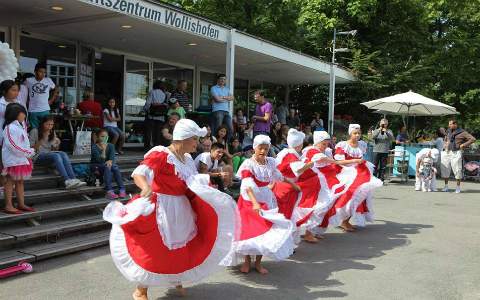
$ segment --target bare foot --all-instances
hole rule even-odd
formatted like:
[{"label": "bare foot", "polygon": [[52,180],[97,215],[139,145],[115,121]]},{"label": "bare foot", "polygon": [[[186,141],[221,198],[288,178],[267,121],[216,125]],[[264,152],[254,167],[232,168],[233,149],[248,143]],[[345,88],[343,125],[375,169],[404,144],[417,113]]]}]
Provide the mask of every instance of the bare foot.
[{"label": "bare foot", "polygon": [[311,232],[307,230],[305,233],[305,241],[309,242],[310,243],[315,243],[319,242],[319,240],[315,238]]},{"label": "bare foot", "polygon": [[184,296],[186,296],[186,292],[182,285],[178,285],[174,287],[176,288],[176,289],[178,293],[179,293]]},{"label": "bare foot", "polygon": [[315,238],[319,239],[323,239],[323,236],[322,236],[318,234],[317,235],[316,233]]},{"label": "bare foot", "polygon": [[147,289],[145,288],[137,287],[137,288],[133,294],[133,299],[138,300],[148,300],[147,291]]},{"label": "bare foot", "polygon": [[268,274],[268,270],[264,268],[259,264],[255,263],[255,268],[259,273],[263,275]]},{"label": "bare foot", "polygon": [[343,220],[345,221],[342,221],[341,226],[344,230],[350,232],[354,232],[355,230],[355,229],[347,220]]},{"label": "bare foot", "polygon": [[245,261],[241,268],[240,269],[241,272],[244,273],[248,273],[250,268],[250,262]]}]

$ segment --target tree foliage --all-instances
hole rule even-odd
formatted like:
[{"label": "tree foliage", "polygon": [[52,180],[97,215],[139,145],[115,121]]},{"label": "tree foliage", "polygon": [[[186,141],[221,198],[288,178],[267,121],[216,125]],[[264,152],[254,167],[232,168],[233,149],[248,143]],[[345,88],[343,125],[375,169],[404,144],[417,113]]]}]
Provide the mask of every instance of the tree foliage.
[{"label": "tree foliage", "polygon": [[[480,126],[480,106],[478,101],[480,92],[480,2],[469,0],[447,1],[443,0],[238,0],[180,0],[167,2],[247,32],[325,60],[331,61],[331,48],[334,28],[340,31],[359,30],[355,39],[337,35],[337,47],[350,48],[350,53],[337,53],[335,62],[352,70],[356,76],[356,84],[336,87],[336,114],[350,114],[355,116],[356,121],[369,126],[374,124],[372,115],[359,103],[411,90],[456,107],[460,114],[458,118],[472,128]],[[298,108],[303,116],[312,116],[313,111],[322,111],[325,119],[328,108],[328,86],[311,86],[292,86],[290,96],[292,106]],[[430,122],[434,119],[423,118],[423,122]],[[446,121],[436,117],[437,122]]]}]

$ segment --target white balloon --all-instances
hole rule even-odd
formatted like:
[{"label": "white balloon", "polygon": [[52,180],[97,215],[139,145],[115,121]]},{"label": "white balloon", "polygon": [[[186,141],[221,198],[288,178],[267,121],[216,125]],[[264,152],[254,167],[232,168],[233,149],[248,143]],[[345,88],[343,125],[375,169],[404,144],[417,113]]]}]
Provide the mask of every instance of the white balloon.
[{"label": "white balloon", "polygon": [[19,63],[16,61],[14,65],[14,66],[17,70],[19,67]]},{"label": "white balloon", "polygon": [[15,55],[13,50],[11,49],[6,50],[8,51],[8,54],[14,56]]},{"label": "white balloon", "polygon": [[7,43],[3,43],[2,45],[1,43],[1,48],[7,50],[5,49],[9,49],[9,45]]},{"label": "white balloon", "polygon": [[17,70],[14,66],[11,67],[7,70],[9,70],[11,74],[16,76]]}]

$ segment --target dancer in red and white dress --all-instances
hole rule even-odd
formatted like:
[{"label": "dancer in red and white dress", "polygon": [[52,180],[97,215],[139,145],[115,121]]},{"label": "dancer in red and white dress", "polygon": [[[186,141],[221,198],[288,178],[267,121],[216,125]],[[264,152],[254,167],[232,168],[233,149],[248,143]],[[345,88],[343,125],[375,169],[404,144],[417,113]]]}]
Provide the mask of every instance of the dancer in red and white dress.
[{"label": "dancer in red and white dress", "polygon": [[371,201],[373,197],[373,190],[383,185],[382,181],[372,175],[374,167],[372,163],[364,160],[362,156],[366,153],[367,144],[360,140],[361,136],[361,129],[359,124],[350,124],[348,133],[351,138],[347,141],[341,142],[337,144],[335,152],[335,158],[339,164],[353,167],[356,171],[355,179],[344,194],[343,193],[335,203],[336,213],[340,221],[342,219],[341,227],[348,231],[355,231],[355,228],[348,222],[352,216],[357,226],[365,227],[365,221],[374,222],[372,206]]},{"label": "dancer in red and white dress", "polygon": [[[296,182],[298,178],[304,171],[314,167],[314,162],[304,163],[301,159],[300,153],[303,147],[303,143],[305,138],[305,134],[292,128],[288,131],[287,141],[289,148],[285,148],[277,154],[276,161],[277,168],[283,174],[284,178],[288,178],[291,182]],[[297,245],[300,241],[300,232],[297,228],[293,213],[295,209],[302,197],[302,193],[298,193],[290,184],[283,182],[276,182],[273,192],[277,200],[280,214],[281,212],[288,219],[292,220],[294,227],[293,239]]]},{"label": "dancer in red and white dress", "polygon": [[[340,166],[333,158],[332,149],[327,147],[330,143],[330,135],[324,131],[316,132],[315,145],[304,150],[304,162],[308,162],[315,161],[315,168],[324,176],[320,177],[325,179],[327,191],[331,198],[332,196],[333,204],[326,214],[324,216],[322,221],[319,226],[318,226],[309,230],[317,238],[323,238],[321,234],[325,233],[328,228],[329,224],[339,226],[339,221],[336,212],[334,204],[342,194],[346,192],[353,181],[354,181],[356,173],[353,168]],[[324,157],[324,161],[318,160]]]},{"label": "dancer in red and white dress", "polygon": [[305,163],[313,162],[316,166],[306,171],[298,178],[297,183],[302,189],[302,198],[300,202],[297,206],[294,212],[296,223],[300,230],[305,229],[305,241],[312,243],[316,243],[321,236],[314,237],[312,231],[322,223],[326,214],[334,204],[333,194],[328,185],[327,180],[323,174],[318,170],[318,166],[321,166],[326,163],[336,163],[333,159],[324,154],[327,146],[325,143],[327,133],[323,131],[314,131],[314,146],[308,147],[303,150],[302,160]]},{"label": "dancer in red and white dress", "polygon": [[[256,255],[255,269],[263,275],[269,272],[261,266],[261,256],[265,255],[277,261],[285,259],[292,254],[294,245],[292,237],[293,223],[278,212],[277,201],[269,186],[277,181],[285,181],[300,193],[300,188],[294,183],[283,177],[276,167],[275,159],[267,157],[270,145],[270,138],[265,135],[259,135],[254,138],[253,146],[255,153],[250,159],[244,161],[237,172],[237,176],[242,178],[239,198],[237,203],[239,208],[242,222],[242,230],[240,238],[236,238],[233,247],[237,256],[245,256],[245,261],[240,270],[245,273],[249,272],[251,261],[250,255]],[[236,262],[236,257],[229,263],[233,266]]]},{"label": "dancer in red and white dress", "polygon": [[229,260],[233,239],[240,234],[240,217],[234,201],[231,197],[208,186],[209,180],[208,175],[197,174],[194,162],[189,153],[195,151],[198,144],[198,136],[206,135],[206,128],[201,129],[192,120],[182,119],[175,126],[172,145],[168,147],[158,146],[149,151],[141,164],[132,174],[137,186],[141,189],[141,198],[133,199],[126,205],[116,202],[110,203],[104,211],[104,219],[113,224],[110,239],[110,245],[112,257],[120,272],[130,281],[139,285],[133,295],[134,299],[147,299],[147,288],[151,286],[175,286],[181,294],[185,294],[182,284],[198,281],[210,275],[221,268],[220,263],[225,259]]}]

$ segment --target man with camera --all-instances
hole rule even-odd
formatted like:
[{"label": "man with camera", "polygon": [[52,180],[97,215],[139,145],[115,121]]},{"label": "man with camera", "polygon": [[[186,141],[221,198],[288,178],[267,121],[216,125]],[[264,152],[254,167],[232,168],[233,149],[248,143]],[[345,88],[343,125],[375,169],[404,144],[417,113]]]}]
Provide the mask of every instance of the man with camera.
[{"label": "man with camera", "polygon": [[372,134],[372,138],[375,143],[373,150],[373,163],[375,166],[374,176],[378,177],[380,180],[384,181],[384,177],[385,173],[391,140],[395,138],[391,130],[387,130],[388,120],[382,119],[380,122],[380,127],[374,130]]}]

